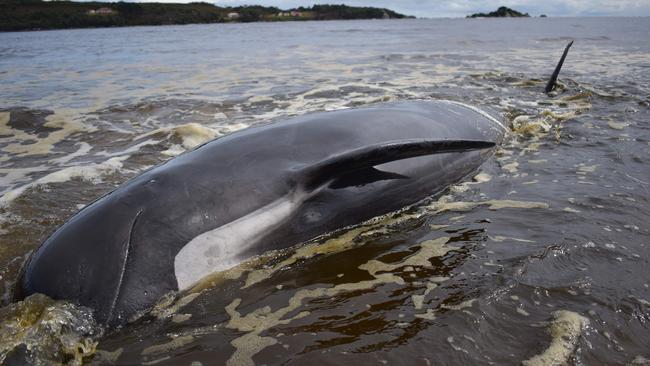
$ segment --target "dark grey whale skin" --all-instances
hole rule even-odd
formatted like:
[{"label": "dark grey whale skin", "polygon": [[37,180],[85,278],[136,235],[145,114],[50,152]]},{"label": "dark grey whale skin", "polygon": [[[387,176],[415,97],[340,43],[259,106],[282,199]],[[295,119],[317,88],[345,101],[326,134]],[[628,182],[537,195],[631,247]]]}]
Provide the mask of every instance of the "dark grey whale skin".
[{"label": "dark grey whale skin", "polygon": [[[92,308],[97,320],[111,328],[124,324],[134,315],[147,310],[163,295],[178,288],[174,272],[174,258],[186,244],[199,235],[240,218],[286,195],[301,178],[299,172],[337,154],[390,141],[421,139],[445,140],[450,139],[485,140],[500,143],[505,129],[494,120],[467,106],[443,101],[411,101],[384,104],[363,108],[311,114],[264,126],[245,130],[214,140],[151,169],[82,209],[50,236],[33,254],[24,268],[16,293],[19,298],[39,292],[56,299],[64,299]],[[466,152],[437,154],[393,161],[374,167],[384,172],[400,174],[374,181],[368,171],[348,173],[301,204],[287,221],[262,237],[245,253],[245,257],[298,244],[322,234],[396,210],[442,191],[475,171],[493,152],[493,148]]]}]

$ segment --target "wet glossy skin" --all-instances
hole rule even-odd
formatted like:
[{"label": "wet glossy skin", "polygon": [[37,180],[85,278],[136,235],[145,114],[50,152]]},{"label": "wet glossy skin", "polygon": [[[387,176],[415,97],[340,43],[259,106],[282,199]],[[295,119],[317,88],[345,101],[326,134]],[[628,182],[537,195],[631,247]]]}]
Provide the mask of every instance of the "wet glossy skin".
[{"label": "wet glossy skin", "polygon": [[[264,127],[251,129],[213,141],[144,173],[81,211],[46,241],[27,264],[22,284],[24,296],[40,291],[54,298],[73,300],[95,309],[98,319],[112,326],[122,324],[135,314],[146,309],[167,292],[179,290],[173,262],[180,250],[196,236],[244,217],[252,222],[228,239],[227,245],[237,252],[236,259],[240,261],[268,250],[288,247],[325,233],[398,209],[437,192],[475,171],[490,152],[453,153],[407,159],[380,165],[378,171],[400,175],[398,179],[374,177],[366,171],[356,171],[334,179],[330,186],[315,192],[294,192],[295,183],[305,179],[301,175],[303,170],[336,154],[386,142],[421,138],[445,140],[456,139],[500,141],[505,130],[497,122],[465,106],[443,102],[406,102],[361,109],[309,115]],[[269,230],[251,234],[258,226],[256,213],[275,201],[284,199],[298,201],[288,216],[278,220]],[[239,238],[250,234],[246,243],[237,243]],[[308,194],[303,200],[295,195]]]},{"label": "wet glossy skin", "polygon": [[[47,237],[84,205],[194,144],[250,126],[288,120],[293,116],[404,99],[451,99],[494,110],[513,128],[509,138],[480,168],[485,183],[450,188],[450,203],[461,208],[407,219],[420,205],[399,215],[400,223],[378,227],[363,235],[351,236],[357,227],[341,232],[340,246],[319,245],[313,258],[303,259],[271,275],[263,271],[267,263],[247,269],[265,280],[242,290],[250,273],[222,284],[218,281],[188,305],[156,318],[147,317],[101,339],[91,363],[130,365],[156,361],[156,365],[223,364],[244,352],[257,364],[281,365],[325,364],[520,364],[550,349],[557,340],[567,345],[557,359],[568,364],[642,364],[648,357],[650,282],[649,270],[650,115],[649,18],[605,18],[534,17],[523,19],[438,19],[422,20],[268,23],[119,28],[0,34],[4,50],[0,64],[0,127],[0,196],[0,227],[0,269],[3,313],[10,303],[19,268]],[[233,317],[223,309],[240,298],[236,311],[249,320],[269,307],[273,313],[286,307],[297,293],[374,279],[367,271],[357,268],[374,259],[393,265],[417,251],[422,241],[447,236],[458,249],[431,259],[431,267],[398,268],[385,273],[403,278],[404,284],[387,283],[362,291],[350,291],[306,300],[280,322],[254,321],[265,328],[258,336],[278,342],[259,351],[248,331],[229,328]],[[590,321],[581,334],[570,337],[551,330],[557,311],[569,311]],[[559,77],[561,87],[549,96],[542,91],[569,38],[575,41]],[[462,202],[477,203],[494,200],[537,202],[549,208],[494,208],[486,204],[463,206]],[[422,308],[416,308],[413,297],[424,295],[431,278],[449,277],[423,298]],[[73,331],[85,334],[86,328],[62,315],[55,320]],[[43,111],[61,125],[42,126]],[[38,334],[54,342],[68,340],[57,334]],[[303,249],[290,249],[272,264]],[[45,363],[53,352],[35,353]],[[304,310],[310,316],[285,322]],[[28,327],[31,314],[19,320]],[[1,126],[6,117],[14,128]],[[78,131],[77,122],[89,128]]]}]

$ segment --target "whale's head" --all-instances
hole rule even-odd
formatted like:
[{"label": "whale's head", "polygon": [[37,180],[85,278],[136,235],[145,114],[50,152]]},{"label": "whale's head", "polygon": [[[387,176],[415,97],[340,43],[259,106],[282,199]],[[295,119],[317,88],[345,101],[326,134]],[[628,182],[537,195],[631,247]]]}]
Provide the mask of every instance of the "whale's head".
[{"label": "whale's head", "polygon": [[124,322],[115,308],[120,296],[120,289],[128,259],[133,231],[138,219],[140,209],[124,203],[107,205],[103,203],[110,195],[88,206],[74,216],[45,241],[32,255],[24,267],[17,285],[15,296],[20,299],[35,293],[43,293],[54,299],[74,300],[78,304],[93,309],[96,320],[101,323],[115,324]]}]

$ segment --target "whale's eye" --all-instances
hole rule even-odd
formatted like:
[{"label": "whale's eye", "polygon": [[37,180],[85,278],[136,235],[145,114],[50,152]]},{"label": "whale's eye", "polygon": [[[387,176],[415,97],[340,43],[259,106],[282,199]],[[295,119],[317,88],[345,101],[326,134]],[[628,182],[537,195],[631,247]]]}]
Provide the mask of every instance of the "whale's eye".
[{"label": "whale's eye", "polygon": [[318,222],[321,220],[322,216],[321,212],[313,209],[308,209],[303,215],[303,221],[306,223],[313,223]]}]

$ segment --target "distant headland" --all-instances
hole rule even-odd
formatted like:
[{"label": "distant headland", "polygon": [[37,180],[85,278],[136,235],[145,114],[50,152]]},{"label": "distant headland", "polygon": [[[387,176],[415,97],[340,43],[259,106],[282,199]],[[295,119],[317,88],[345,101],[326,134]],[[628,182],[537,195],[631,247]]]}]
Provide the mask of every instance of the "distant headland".
[{"label": "distant headland", "polygon": [[33,0],[0,0],[0,31],[42,30],[57,29],[157,25],[193,24],[271,21],[334,20],[353,19],[392,19],[413,18],[385,8],[363,7],[355,7],[343,5],[316,5],[285,10],[274,7],[257,6],[221,7],[206,2],[195,2],[187,4],[171,3],[98,2],[49,1]]},{"label": "distant headland", "polygon": [[530,17],[529,13],[522,13],[504,6],[501,6],[495,11],[488,13],[478,13],[472,14],[467,16],[467,18],[471,18],[494,17]]}]

